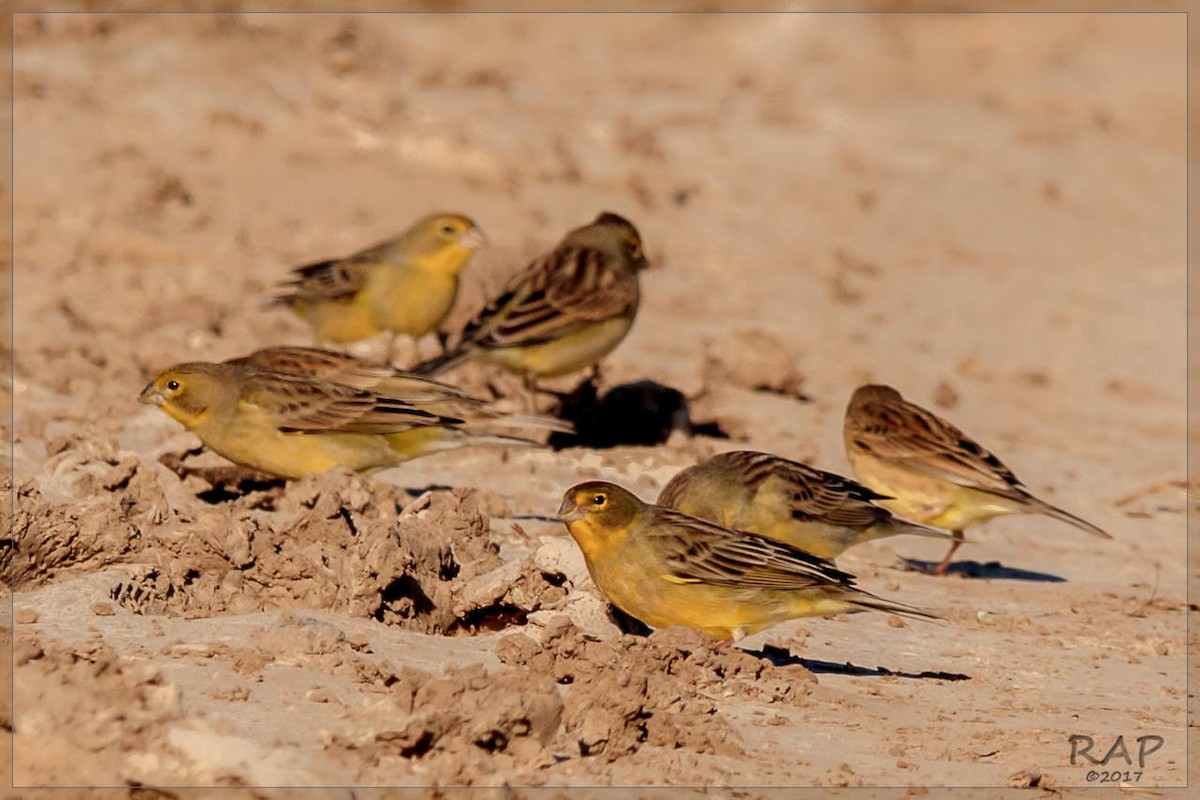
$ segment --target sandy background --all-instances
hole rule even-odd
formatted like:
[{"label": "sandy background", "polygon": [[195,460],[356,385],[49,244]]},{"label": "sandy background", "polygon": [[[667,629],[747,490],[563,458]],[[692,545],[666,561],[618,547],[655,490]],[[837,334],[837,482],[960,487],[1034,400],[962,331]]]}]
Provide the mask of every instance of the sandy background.
[{"label": "sandy background", "polygon": [[[1068,737],[1163,736],[1137,787],[1177,786],[1186,780],[1184,26],[1172,16],[20,16],[15,21],[14,535],[3,566],[13,578],[14,705],[7,717],[16,785],[227,786],[248,797],[278,785],[452,785],[1083,786],[1088,767],[1070,765]],[[134,402],[145,379],[170,362],[223,359],[267,344],[308,342],[301,323],[261,303],[291,264],[354,251],[433,209],[460,209],[480,222],[492,244],[469,268],[460,316],[489,285],[604,208],[630,216],[642,231],[652,263],[637,326],[603,368],[608,401],[583,411],[594,446],[535,452],[465,451],[415,461],[370,479],[337,472],[289,484],[242,480],[162,414]],[[1113,532],[1107,543],[1041,517],[1000,519],[970,534],[960,578],[938,579],[899,569],[899,556],[936,560],[941,544],[905,538],[857,548],[841,560],[866,589],[943,614],[945,625],[900,624],[878,614],[783,625],[716,655],[690,634],[619,635],[560,525],[544,521],[568,485],[591,476],[618,480],[650,500],[676,470],[721,449],[757,447],[845,473],[840,414],[851,389],[863,380],[883,380],[941,411],[999,453],[1033,490]],[[490,375],[468,368],[455,377],[482,390]],[[577,787],[535,796],[588,797]]]}]

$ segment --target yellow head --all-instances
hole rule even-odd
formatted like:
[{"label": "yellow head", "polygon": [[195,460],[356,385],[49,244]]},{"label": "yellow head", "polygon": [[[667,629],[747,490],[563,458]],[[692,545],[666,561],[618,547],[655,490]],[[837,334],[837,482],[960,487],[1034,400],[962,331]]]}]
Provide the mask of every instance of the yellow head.
[{"label": "yellow head", "polygon": [[609,482],[593,481],[576,485],[566,492],[557,516],[562,520],[588,560],[600,557],[622,542],[645,511],[646,505],[628,490]]},{"label": "yellow head", "polygon": [[465,265],[472,251],[485,243],[484,234],[469,217],[456,214],[433,214],[416,222],[403,237],[402,246],[418,264],[438,271],[456,275]]},{"label": "yellow head", "polygon": [[237,397],[237,366],[223,364],[187,363],[174,366],[164,371],[144,388],[139,397],[139,402],[155,405],[189,429],[202,425],[210,418],[214,409]]}]

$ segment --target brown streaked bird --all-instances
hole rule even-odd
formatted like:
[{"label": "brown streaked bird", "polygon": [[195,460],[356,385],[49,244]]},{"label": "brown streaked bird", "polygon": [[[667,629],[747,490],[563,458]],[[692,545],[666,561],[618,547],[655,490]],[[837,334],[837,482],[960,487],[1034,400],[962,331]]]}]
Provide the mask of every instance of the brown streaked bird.
[{"label": "brown streaked bird", "polygon": [[320,379],[392,397],[399,397],[416,408],[442,416],[462,419],[466,429],[477,431],[488,428],[536,428],[565,433],[574,433],[574,426],[567,421],[540,414],[512,414],[494,410],[487,401],[470,396],[457,387],[384,364],[359,358],[348,354],[314,347],[279,346],[262,349],[224,363]]},{"label": "brown streaked bird", "polygon": [[340,343],[357,341],[385,331],[418,338],[434,330],[449,312],[457,295],[460,273],[473,251],[485,241],[482,233],[471,219],[459,214],[436,213],[420,219],[403,234],[374,245],[345,258],[322,261],[295,268],[292,279],[282,286],[287,292],[273,301],[286,306],[311,325],[319,340]]},{"label": "brown streaked bird", "polygon": [[530,387],[537,379],[564,375],[596,364],[620,343],[632,326],[639,304],[638,272],[647,266],[640,236],[633,224],[619,215],[603,212],[592,223],[569,232],[553,251],[536,260],[507,283],[503,290],[465,325],[454,348],[413,368],[413,372],[436,375],[470,359],[497,364],[522,375]]},{"label": "brown streaked bird", "polygon": [[851,545],[893,535],[912,534],[951,540],[951,534],[896,517],[878,502],[889,499],[849,479],[769,454],[750,451],[736,451],[720,454],[677,473],[659,494],[658,504],[734,529],[746,531],[789,544],[821,558],[834,559]]},{"label": "brown streaked bird", "polygon": [[825,560],[783,543],[725,527],[663,507],[645,503],[627,490],[609,482],[593,481],[576,485],[566,492],[558,514],[583,553],[589,573],[598,588],[617,608],[652,627],[684,626],[696,629],[725,645],[786,620],[811,616],[827,616],[873,609],[918,618],[937,618],[920,610],[868,594],[853,585],[854,578]]},{"label": "brown streaked bird", "polygon": [[390,467],[427,453],[477,444],[536,446],[537,442],[511,437],[477,435],[463,429],[463,421],[417,408],[405,400],[318,379],[255,369],[239,365],[195,362],[176,365],[162,372],[141,391],[140,402],[155,405],[198,436],[206,446],[235,463],[287,478],[297,478],[341,465],[362,472]]},{"label": "brown streaked bird", "polygon": [[1039,513],[1061,520],[1099,537],[1112,538],[1106,531],[1064,510],[1032,496],[1018,478],[998,458],[953,425],[933,413],[906,400],[895,389],[882,385],[864,385],[855,391],[847,407],[844,428],[844,439],[848,458],[857,478],[870,488],[892,498],[879,501],[895,513],[951,531],[956,539],[943,559],[931,572],[945,575],[953,554],[962,543],[963,529],[1002,515],[1018,513]]}]

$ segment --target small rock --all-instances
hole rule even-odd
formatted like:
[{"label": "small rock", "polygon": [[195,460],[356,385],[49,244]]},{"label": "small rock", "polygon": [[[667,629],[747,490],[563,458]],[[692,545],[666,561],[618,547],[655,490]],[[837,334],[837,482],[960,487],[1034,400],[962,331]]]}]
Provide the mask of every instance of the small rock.
[{"label": "small rock", "polygon": [[357,629],[346,635],[345,642],[352,649],[358,652],[368,653],[371,652],[369,639],[364,631]]},{"label": "small rock", "polygon": [[940,381],[934,390],[932,400],[935,405],[943,409],[954,409],[959,403],[959,395],[949,383],[945,381]]},{"label": "small rock", "polygon": [[311,702],[320,703],[339,703],[338,699],[329,689],[322,687],[318,687],[305,692],[305,698]]},{"label": "small rock", "polygon": [[1009,777],[1007,782],[1009,786],[1024,788],[1033,788],[1038,787],[1043,788],[1051,786],[1055,783],[1051,776],[1046,775],[1029,771],[1020,771]]}]

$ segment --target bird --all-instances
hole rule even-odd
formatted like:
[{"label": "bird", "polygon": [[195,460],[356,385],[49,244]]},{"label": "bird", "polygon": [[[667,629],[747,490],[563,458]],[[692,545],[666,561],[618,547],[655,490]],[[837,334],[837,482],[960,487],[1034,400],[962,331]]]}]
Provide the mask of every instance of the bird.
[{"label": "bird", "polygon": [[287,307],[311,325],[319,341],[343,344],[365,339],[385,331],[417,339],[434,330],[449,312],[457,296],[460,273],[474,251],[485,242],[482,232],[466,215],[439,212],[420,219],[402,234],[378,243],[345,258],[326,260],[294,268],[292,278],[281,286],[283,293],[272,301]]},{"label": "bird", "polygon": [[514,414],[497,411],[485,400],[470,396],[458,387],[398,369],[390,365],[359,358],[350,354],[321,348],[292,346],[276,346],[257,350],[247,355],[228,360],[224,363],[270,371],[316,378],[394,397],[400,397],[413,406],[439,415],[462,419],[466,428],[477,430],[484,428],[539,428],[562,433],[574,434],[575,428],[570,422],[541,414]]},{"label": "bird", "polygon": [[639,306],[638,273],[647,266],[641,238],[633,224],[615,213],[603,212],[587,225],[570,231],[552,251],[537,259],[520,272],[463,327],[453,348],[413,367],[413,372],[434,377],[470,359],[497,364],[521,375],[530,389],[538,379],[561,376],[595,365],[621,342],[632,326]]},{"label": "bird", "polygon": [[1037,513],[1059,519],[1101,538],[1112,539],[1111,535],[1092,523],[1033,496],[1012,471],[993,454],[949,422],[919,406],[905,400],[895,388],[870,383],[855,390],[847,406],[843,432],[848,460],[858,480],[873,490],[890,497],[879,502],[893,512],[952,532],[954,539],[947,554],[930,572],[943,576],[948,570],[951,558],[962,543],[964,529],[1004,514]]},{"label": "bird", "polygon": [[660,493],[656,503],[727,527],[756,534],[785,543],[819,557],[833,560],[851,545],[897,534],[912,534],[952,540],[952,535],[937,529],[900,519],[878,503],[887,498],[848,478],[763,452],[734,451],[720,454],[676,474]]},{"label": "bird", "polygon": [[464,421],[419,408],[401,398],[315,378],[257,369],[235,364],[193,362],[175,365],[163,371],[141,391],[139,402],[156,406],[199,437],[205,445],[232,462],[284,478],[298,478],[340,465],[368,473],[434,452],[477,444],[536,446],[536,442],[518,437],[479,435],[464,428]]},{"label": "bird", "polygon": [[729,528],[643,501],[625,488],[605,481],[590,481],[568,488],[557,514],[582,552],[592,581],[615,607],[653,628],[685,625],[726,646],[777,623],[796,618],[876,610],[917,618],[937,618],[924,611],[871,595],[855,587],[853,577],[826,560],[779,541]]}]

